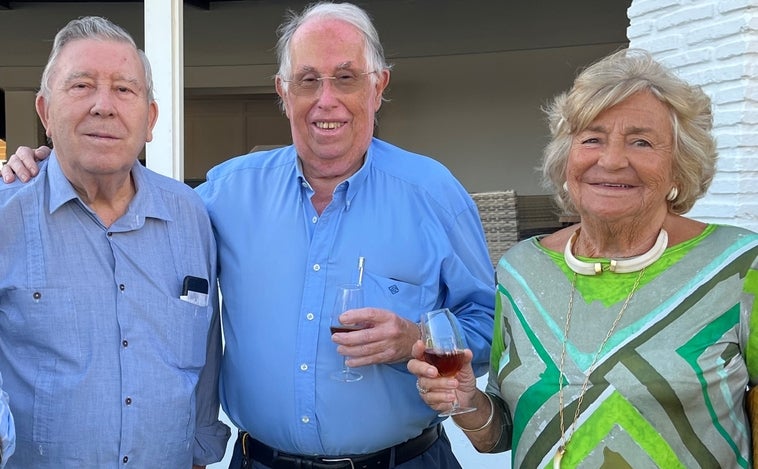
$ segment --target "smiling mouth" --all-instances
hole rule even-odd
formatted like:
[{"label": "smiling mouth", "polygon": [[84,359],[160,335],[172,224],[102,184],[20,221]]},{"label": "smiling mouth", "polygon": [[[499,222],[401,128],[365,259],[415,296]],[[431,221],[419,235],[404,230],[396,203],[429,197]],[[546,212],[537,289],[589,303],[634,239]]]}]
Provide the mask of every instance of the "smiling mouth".
[{"label": "smiling mouth", "polygon": [[103,134],[98,134],[93,133],[89,134],[85,134],[88,136],[93,138],[102,139],[114,139],[115,137],[111,135]]},{"label": "smiling mouth", "polygon": [[630,188],[634,188],[636,186],[624,184],[604,183],[594,183],[590,185],[605,187],[616,188],[626,188],[626,189]]},{"label": "smiling mouth", "polygon": [[343,126],[345,124],[342,122],[327,122],[319,121],[315,123],[315,124],[317,128],[327,130],[332,130],[337,129]]}]

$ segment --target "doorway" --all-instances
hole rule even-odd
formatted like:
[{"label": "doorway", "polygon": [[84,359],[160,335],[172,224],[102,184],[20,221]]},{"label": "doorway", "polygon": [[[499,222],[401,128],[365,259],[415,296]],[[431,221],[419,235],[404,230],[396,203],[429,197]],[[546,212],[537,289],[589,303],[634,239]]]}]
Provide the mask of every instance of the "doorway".
[{"label": "doorway", "polygon": [[185,100],[185,158],[184,163],[185,181],[192,185],[204,181],[207,171],[212,167],[232,157],[249,153],[255,147],[262,147],[288,145],[292,143],[289,122],[279,108],[276,94],[254,94],[252,95],[220,95],[188,96]]}]

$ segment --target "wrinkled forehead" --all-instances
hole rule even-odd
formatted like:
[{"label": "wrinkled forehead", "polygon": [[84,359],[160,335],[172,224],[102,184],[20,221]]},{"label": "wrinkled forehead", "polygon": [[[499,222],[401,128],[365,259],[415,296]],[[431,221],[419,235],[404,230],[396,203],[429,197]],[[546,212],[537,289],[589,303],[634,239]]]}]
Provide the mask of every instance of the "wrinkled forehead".
[{"label": "wrinkled forehead", "polygon": [[58,71],[70,73],[91,73],[128,76],[143,82],[145,74],[144,66],[136,49],[130,43],[108,39],[91,39],[79,39],[69,42],[62,47],[55,64],[54,71]]},{"label": "wrinkled forehead", "polygon": [[362,33],[354,26],[341,20],[329,19],[313,19],[300,26],[293,36],[290,46],[291,64],[293,72],[306,71],[315,71],[323,73],[328,73],[341,69],[349,68],[362,70],[366,65],[366,42]]}]

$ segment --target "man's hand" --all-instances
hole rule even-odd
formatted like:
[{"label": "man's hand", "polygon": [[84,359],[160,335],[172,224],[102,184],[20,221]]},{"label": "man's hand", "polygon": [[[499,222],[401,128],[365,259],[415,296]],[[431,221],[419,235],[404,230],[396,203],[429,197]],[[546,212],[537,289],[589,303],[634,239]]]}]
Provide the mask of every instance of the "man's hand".
[{"label": "man's hand", "polygon": [[8,161],[0,170],[4,183],[11,183],[17,178],[23,182],[27,182],[39,173],[38,162],[47,158],[51,152],[50,148],[46,146],[42,146],[34,150],[29,147],[21,146],[11,156]]},{"label": "man's hand", "polygon": [[339,353],[348,357],[347,366],[354,367],[385,363],[395,363],[405,361],[411,358],[411,350],[414,343],[420,339],[420,330],[417,324],[403,318],[388,310],[373,308],[362,308],[347,311],[340,316],[340,321],[345,324],[368,324],[368,327],[354,332],[332,334],[332,340],[339,345],[337,349]]}]

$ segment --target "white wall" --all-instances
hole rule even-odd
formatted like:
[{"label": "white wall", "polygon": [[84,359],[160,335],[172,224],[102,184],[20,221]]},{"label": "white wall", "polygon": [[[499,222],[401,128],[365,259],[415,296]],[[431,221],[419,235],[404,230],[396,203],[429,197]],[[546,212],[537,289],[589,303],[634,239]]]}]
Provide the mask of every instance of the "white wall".
[{"label": "white wall", "polygon": [[699,201],[688,215],[706,222],[735,224],[758,232],[758,9],[756,0],[723,1],[719,0],[671,0],[664,2],[657,0],[635,0],[629,9],[630,25],[628,32],[631,46],[648,49],[662,62],[675,69],[681,77],[691,83],[700,85],[712,100],[714,115],[714,131],[719,153],[718,172],[706,197]]}]

